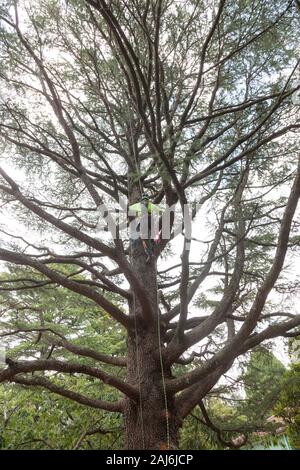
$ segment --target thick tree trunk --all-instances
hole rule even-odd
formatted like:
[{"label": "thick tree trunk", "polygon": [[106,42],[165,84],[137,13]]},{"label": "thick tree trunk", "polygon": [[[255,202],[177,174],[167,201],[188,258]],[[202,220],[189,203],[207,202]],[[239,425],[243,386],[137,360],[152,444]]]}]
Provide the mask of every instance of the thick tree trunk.
[{"label": "thick tree trunk", "polygon": [[174,402],[168,397],[167,402],[168,408],[166,411],[166,406],[164,392],[162,384],[162,375],[158,355],[158,348],[156,331],[139,331],[138,340],[138,356],[136,353],[136,340],[133,334],[128,339],[128,371],[127,380],[140,387],[140,404],[128,399],[126,404],[125,415],[125,429],[126,441],[125,445],[127,449],[168,449],[168,441],[171,448],[177,448],[177,429],[174,406]]},{"label": "thick tree trunk", "polygon": [[[128,351],[127,381],[139,387],[140,393],[140,403],[136,403],[127,398],[124,416],[126,441],[124,446],[128,449],[158,449],[163,450],[169,448],[177,448],[177,436],[178,428],[174,406],[174,401],[171,397],[167,397],[167,409],[162,377],[159,349],[159,337],[157,325],[158,317],[156,270],[156,260],[154,259],[147,263],[141,244],[138,243],[131,260],[136,274],[146,287],[152,302],[153,310],[156,314],[152,325],[145,323],[142,319],[142,312],[139,304],[136,299],[131,308],[131,313],[136,317],[136,330],[129,333],[127,341]],[[171,370],[164,370],[165,379],[170,378]]]}]

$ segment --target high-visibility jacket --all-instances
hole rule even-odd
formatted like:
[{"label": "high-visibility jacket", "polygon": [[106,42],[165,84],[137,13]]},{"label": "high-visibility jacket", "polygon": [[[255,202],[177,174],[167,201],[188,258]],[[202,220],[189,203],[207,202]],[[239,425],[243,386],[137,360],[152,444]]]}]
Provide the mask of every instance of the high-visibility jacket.
[{"label": "high-visibility jacket", "polygon": [[150,215],[154,214],[158,215],[162,213],[162,209],[157,205],[154,204],[150,202],[147,205],[142,203],[143,202],[139,202],[129,206],[129,215],[131,216],[135,216],[139,217],[147,213]]}]

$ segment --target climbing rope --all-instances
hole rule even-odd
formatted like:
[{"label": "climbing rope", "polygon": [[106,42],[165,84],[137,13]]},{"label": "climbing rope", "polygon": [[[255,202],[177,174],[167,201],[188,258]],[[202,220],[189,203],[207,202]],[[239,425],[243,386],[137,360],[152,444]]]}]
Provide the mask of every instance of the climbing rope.
[{"label": "climbing rope", "polygon": [[[139,358],[139,354],[138,333],[137,323],[136,310],[136,305],[135,294],[133,291],[133,304],[134,316],[135,338],[135,345],[136,365],[137,375],[139,391],[139,401],[140,417],[141,423],[142,441],[143,449],[144,451],[146,447],[145,442],[144,421],[143,416],[142,393],[141,382],[141,376]],[[132,260],[132,248],[130,244],[130,254]]]},{"label": "climbing rope", "polygon": [[[139,359],[139,354],[138,333],[136,311],[136,299],[134,291],[133,293],[133,305],[134,317],[135,339],[135,344],[136,366],[138,383],[139,391],[139,404],[141,425],[142,441],[143,451],[146,448],[145,441],[144,420],[143,417],[142,391],[141,384],[141,375]],[[140,177],[140,173],[136,154],[131,123],[131,119],[129,119],[129,124],[130,136],[132,143],[133,154],[135,162],[140,192],[142,196],[143,190]],[[132,261],[133,257],[132,243],[130,239],[130,258]]]},{"label": "climbing rope", "polygon": [[136,363],[137,373],[139,385],[139,397],[140,417],[141,421],[142,443],[143,449],[144,451],[146,447],[145,442],[145,432],[144,428],[143,409],[142,396],[141,379],[141,375],[139,362],[138,339],[137,322],[135,306],[135,294],[134,296],[134,312],[135,332],[136,354]]},{"label": "climbing rope", "polygon": [[[164,368],[161,341],[160,320],[159,303],[158,288],[157,291],[157,326],[158,342],[158,346],[160,362],[162,382],[162,385],[164,397],[164,398],[166,425],[167,450],[171,449],[170,448],[170,430],[169,421],[168,402],[167,395],[165,378],[164,373]],[[157,280],[157,264],[155,264],[155,268],[156,278]]]},{"label": "climbing rope", "polygon": [[[170,428],[169,423],[168,402],[167,395],[162,352],[161,341],[160,320],[159,307],[159,303],[158,288],[157,291],[157,324],[158,346],[160,363],[162,383],[164,398],[165,411],[166,427],[167,449],[168,451],[170,448]],[[138,335],[136,311],[136,303],[135,294],[133,291],[133,298],[134,320],[135,332],[136,354],[136,363],[139,391],[139,395],[140,415],[141,423],[142,439],[143,449],[146,449],[145,442],[144,420],[143,415],[142,394],[141,381],[141,377],[139,361],[139,354]],[[140,194],[142,197],[143,191],[140,169],[138,163],[136,152],[136,148],[134,142],[133,133],[131,124],[131,120],[129,120],[129,125],[130,135],[132,143],[133,152],[136,168],[139,186]],[[132,245],[130,240],[130,256],[132,260],[133,256],[132,251]],[[155,274],[157,280],[157,265],[155,260]]]}]

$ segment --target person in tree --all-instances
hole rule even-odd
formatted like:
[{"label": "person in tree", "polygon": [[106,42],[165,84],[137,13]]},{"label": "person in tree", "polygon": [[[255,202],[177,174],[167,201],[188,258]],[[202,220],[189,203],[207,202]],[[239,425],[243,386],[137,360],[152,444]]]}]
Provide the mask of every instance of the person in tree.
[{"label": "person in tree", "polygon": [[[158,224],[155,223],[155,216],[159,216],[162,212],[162,209],[157,205],[152,203],[148,194],[142,194],[141,201],[129,206],[129,218],[131,219],[130,228],[131,233],[130,238],[131,247],[134,248],[140,239],[146,256],[146,262],[149,262],[154,253],[154,246],[159,243],[160,235]],[[133,219],[135,223],[132,223]]]}]

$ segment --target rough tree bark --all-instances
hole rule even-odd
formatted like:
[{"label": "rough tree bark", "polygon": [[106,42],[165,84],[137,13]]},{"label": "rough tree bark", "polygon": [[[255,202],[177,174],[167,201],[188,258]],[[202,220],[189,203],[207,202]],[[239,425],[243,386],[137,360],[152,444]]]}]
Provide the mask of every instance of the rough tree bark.
[{"label": "rough tree bark", "polygon": [[[126,449],[166,449],[170,444],[170,448],[176,448],[178,444],[178,424],[176,420],[176,413],[174,400],[172,396],[167,397],[167,410],[165,392],[163,384],[160,357],[160,348],[163,348],[163,343],[159,344],[160,335],[158,331],[159,311],[156,265],[156,258],[147,263],[144,251],[140,243],[133,250],[131,261],[133,269],[137,276],[147,288],[148,294],[150,298],[153,316],[150,322],[145,320],[142,309],[133,293],[133,300],[130,311],[132,316],[136,318],[135,326],[128,334],[127,341],[128,353],[127,382],[139,387],[140,403],[135,403],[127,397],[125,406],[124,415],[126,434]],[[171,378],[171,367],[166,367],[163,372],[165,379]]]}]

